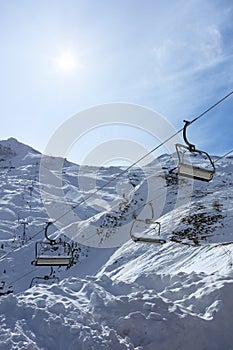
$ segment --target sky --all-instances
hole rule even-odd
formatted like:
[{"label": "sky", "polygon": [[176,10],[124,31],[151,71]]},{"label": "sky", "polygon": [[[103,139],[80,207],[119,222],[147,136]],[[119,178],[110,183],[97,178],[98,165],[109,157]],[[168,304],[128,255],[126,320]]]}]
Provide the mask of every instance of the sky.
[{"label": "sky", "polygon": [[[71,117],[82,111],[99,105],[120,102],[139,105],[159,113],[177,130],[182,127],[184,118],[190,120],[202,112],[233,89],[233,1],[210,0],[163,0],[117,0],[39,0],[0,0],[0,74],[1,118],[0,139],[14,137],[38,150],[43,152],[54,133]],[[189,128],[190,142],[195,143],[198,149],[202,149],[212,154],[223,154],[232,149],[233,103],[233,95]],[[150,135],[133,127],[129,130],[123,125],[119,125],[117,134],[109,124],[107,129],[87,130],[80,143],[72,144],[67,158],[77,162],[82,161],[79,154],[84,153],[88,154],[96,147],[112,139],[127,139],[141,145],[147,150],[152,149],[158,140],[157,135]]]}]

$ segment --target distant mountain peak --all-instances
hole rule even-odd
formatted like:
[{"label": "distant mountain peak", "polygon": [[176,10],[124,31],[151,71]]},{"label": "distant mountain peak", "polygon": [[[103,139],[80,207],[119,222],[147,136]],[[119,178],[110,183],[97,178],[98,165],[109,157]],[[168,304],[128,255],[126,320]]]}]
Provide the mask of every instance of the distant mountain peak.
[{"label": "distant mountain peak", "polygon": [[0,140],[0,157],[5,159],[10,158],[17,156],[22,159],[28,154],[35,154],[39,155],[41,153],[40,152],[25,144],[20,142],[15,138],[13,137],[11,137],[5,140]]}]

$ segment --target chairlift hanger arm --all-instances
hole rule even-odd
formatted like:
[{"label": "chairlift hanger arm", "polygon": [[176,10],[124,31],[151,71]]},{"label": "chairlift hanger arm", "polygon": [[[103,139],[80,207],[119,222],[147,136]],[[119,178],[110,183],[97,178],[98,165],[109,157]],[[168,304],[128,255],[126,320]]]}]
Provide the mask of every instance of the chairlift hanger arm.
[{"label": "chairlift hanger arm", "polygon": [[190,143],[187,138],[187,128],[193,121],[189,122],[191,121],[184,120],[185,126],[184,124],[183,133],[183,138],[188,147],[189,151],[192,152],[197,152],[201,154],[205,154],[209,161],[213,169],[213,172],[215,172],[215,168],[214,163],[211,158],[207,152],[201,151],[196,149],[195,145]]},{"label": "chairlift hanger arm", "polygon": [[50,242],[52,245],[55,241],[49,238],[47,233],[48,227],[52,225],[54,223],[51,221],[49,221],[46,226],[45,229],[44,233],[47,240],[50,241]]},{"label": "chairlift hanger arm", "polygon": [[188,146],[190,152],[194,152],[195,150],[195,145],[190,143],[187,138],[186,132],[187,134],[187,127],[192,123],[189,121],[184,120],[185,126],[184,124],[183,131],[183,138],[185,142]]}]

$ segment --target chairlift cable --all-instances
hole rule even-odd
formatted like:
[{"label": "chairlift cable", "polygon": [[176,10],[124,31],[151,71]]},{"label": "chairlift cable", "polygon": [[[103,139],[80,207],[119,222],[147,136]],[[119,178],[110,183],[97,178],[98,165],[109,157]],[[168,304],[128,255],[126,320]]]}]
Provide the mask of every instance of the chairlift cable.
[{"label": "chairlift cable", "polygon": [[[147,205],[149,204],[153,204],[154,201],[159,199],[159,198],[163,196],[163,194],[162,194],[158,197],[157,195],[155,198],[151,198],[150,200],[145,203],[140,205],[136,210],[139,210],[143,208]],[[233,148],[231,151],[229,151],[223,155],[221,156],[215,161],[212,163],[216,163],[220,160],[226,157],[233,152]],[[92,234],[89,238],[83,241],[84,243],[88,241],[88,240],[92,238],[97,234]],[[114,210],[114,207],[106,211],[105,210],[105,215],[109,213],[113,210]],[[185,245],[190,245],[187,243],[185,243]],[[233,242],[231,243],[225,243],[228,244],[232,244]],[[116,204],[115,206],[116,208],[118,204]],[[182,244],[184,244],[183,241]]]},{"label": "chairlift cable", "polygon": [[[100,191],[102,190],[108,185],[126,173],[133,167],[146,158],[165,144],[177,135],[182,131],[183,131],[184,127],[183,127],[151,150],[141,157],[139,159],[129,166],[124,170],[119,173],[112,178],[106,183],[86,197],[80,202],[73,206],[67,211],[59,217],[54,220],[53,219],[53,224],[60,220],[61,219],[74,209],[75,209],[83,204]],[[193,119],[188,123],[192,124],[193,123],[202,117],[233,94],[233,91],[232,91],[226,95],[211,106],[199,115]],[[1,260],[16,250],[21,247],[17,247],[17,248],[6,254],[2,256],[0,260]],[[41,229],[31,237],[31,239],[35,237],[44,231],[44,229]]]},{"label": "chairlift cable", "polygon": [[233,152],[233,148],[232,150],[228,152],[222,156],[221,156],[215,161],[212,162],[215,164],[220,160],[223,158],[227,157],[227,156]]},{"label": "chairlift cable", "polygon": [[230,92],[222,98],[219,100],[214,104],[207,109],[199,115],[189,122],[189,124],[191,124],[198,120],[199,119],[211,110],[215,108],[215,107],[221,103],[226,99],[232,95],[233,93],[233,91]]},{"label": "chairlift cable", "polygon": [[[57,222],[58,221],[68,214],[68,213],[74,209],[75,209],[87,201],[96,194],[115,180],[120,177],[126,173],[132,168],[157,150],[181,132],[184,128],[183,126],[182,128],[169,137],[151,150],[137,160],[129,166],[127,168],[116,175],[106,183],[104,184],[82,200],[82,201],[75,205],[70,210],[66,212],[58,218],[53,221],[53,223]],[[199,115],[193,119],[191,120],[190,124],[194,123],[196,121],[202,117],[222,102],[233,94],[233,91],[232,91],[226,95],[211,106]]]},{"label": "chairlift cable", "polygon": [[[15,280],[11,282],[9,282],[10,286],[12,284],[14,284],[28,275],[29,275],[36,271],[40,267],[35,267],[34,269],[26,273],[19,277]],[[211,247],[216,247],[229,245],[233,244],[233,241],[229,241],[231,242],[214,243],[210,244],[213,246]],[[154,200],[159,198],[157,197],[153,199],[151,199],[147,202],[141,205],[137,210],[142,208],[149,204],[149,203],[153,203]],[[233,148],[231,151],[229,151],[225,154],[216,160],[215,163],[222,159],[226,157],[233,152]],[[176,243],[188,246],[194,246],[193,244],[179,241],[181,242],[173,242]],[[15,251],[16,250],[12,250],[12,251],[7,254],[9,254]],[[43,230],[40,231],[43,232]],[[37,233],[38,234],[41,232]]]},{"label": "chairlift cable", "polygon": [[25,277],[33,273],[38,269],[40,268],[38,267],[37,267],[32,270],[28,272],[27,272],[24,274],[20,276],[15,280],[9,283],[10,284],[14,284]]}]

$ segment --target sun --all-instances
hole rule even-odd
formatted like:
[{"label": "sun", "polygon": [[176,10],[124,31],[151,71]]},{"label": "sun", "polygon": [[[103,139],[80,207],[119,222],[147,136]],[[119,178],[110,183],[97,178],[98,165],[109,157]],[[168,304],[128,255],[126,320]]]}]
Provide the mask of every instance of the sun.
[{"label": "sun", "polygon": [[76,60],[75,55],[69,52],[65,52],[59,57],[57,62],[58,66],[59,69],[66,72],[75,70],[76,64]]}]

